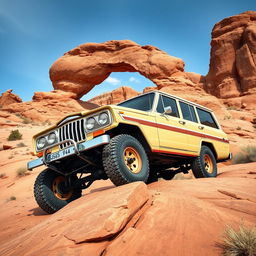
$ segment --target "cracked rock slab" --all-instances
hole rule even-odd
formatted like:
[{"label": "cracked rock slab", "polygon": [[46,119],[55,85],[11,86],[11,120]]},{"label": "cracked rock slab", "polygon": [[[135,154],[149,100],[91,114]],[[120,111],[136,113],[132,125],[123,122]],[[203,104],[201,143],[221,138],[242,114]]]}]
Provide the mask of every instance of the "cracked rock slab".
[{"label": "cracked rock slab", "polygon": [[[71,203],[41,223],[35,226],[22,235],[13,240],[12,243],[8,243],[2,246],[0,255],[55,255],[59,251],[73,251],[75,254],[70,255],[84,255],[85,251],[90,252],[90,255],[99,255],[104,250],[107,239],[119,233],[136,213],[143,207],[150,197],[147,187],[143,182],[137,182],[102,191],[89,194]],[[88,242],[81,247],[80,243]]]}]

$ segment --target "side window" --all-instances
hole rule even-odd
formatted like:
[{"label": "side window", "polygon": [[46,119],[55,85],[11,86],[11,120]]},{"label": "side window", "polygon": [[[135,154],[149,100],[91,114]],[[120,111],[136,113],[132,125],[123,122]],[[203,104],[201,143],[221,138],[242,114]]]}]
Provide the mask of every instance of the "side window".
[{"label": "side window", "polygon": [[199,117],[201,123],[207,126],[214,127],[212,128],[217,128],[218,130],[218,127],[213,117],[210,112],[208,112],[204,110],[197,108],[197,110]]},{"label": "side window", "polygon": [[198,122],[196,117],[194,107],[185,103],[181,102],[180,101],[180,106],[182,111],[183,117],[183,119],[195,122]]},{"label": "side window", "polygon": [[157,112],[162,113],[164,113],[164,109],[165,107],[170,106],[172,109],[172,113],[170,114],[168,114],[174,117],[179,117],[179,115],[177,107],[176,100],[173,99],[165,96],[160,95],[157,107]]}]

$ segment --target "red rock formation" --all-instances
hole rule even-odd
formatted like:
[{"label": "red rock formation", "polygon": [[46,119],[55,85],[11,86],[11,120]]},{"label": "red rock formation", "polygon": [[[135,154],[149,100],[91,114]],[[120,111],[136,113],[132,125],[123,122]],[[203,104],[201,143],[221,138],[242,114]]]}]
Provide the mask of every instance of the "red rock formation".
[{"label": "red rock formation", "polygon": [[95,97],[88,101],[89,103],[93,103],[101,106],[105,105],[116,104],[127,99],[134,97],[140,94],[136,91],[130,87],[126,86],[123,86],[110,92],[107,92]]},{"label": "red rock formation", "polygon": [[256,11],[250,11],[232,17],[226,18],[215,25],[212,31],[211,52],[211,56],[209,73],[206,77],[206,83],[205,87],[206,91],[220,98],[230,98],[242,95],[256,93]]},{"label": "red rock formation", "polygon": [[153,46],[141,46],[129,40],[122,40],[120,41],[110,41],[103,43],[87,43],[79,46],[68,52],[54,63],[50,70],[50,75],[54,88],[56,89],[74,93],[78,99],[81,97],[92,89],[96,85],[102,82],[113,72],[138,72],[155,83],[160,88],[171,85],[180,86],[195,84],[189,80],[184,70],[184,63],[180,58],[173,57]]},{"label": "red rock formation", "polygon": [[[98,105],[84,101],[80,100],[76,100],[71,97],[75,96],[72,93],[60,91],[53,91],[51,92],[35,92],[34,96],[32,101],[27,102],[15,103],[9,104],[2,108],[3,112],[0,113],[0,123],[7,125],[12,125],[12,123],[1,122],[1,117],[7,115],[6,117],[11,120],[16,122],[19,121],[23,123],[40,122],[55,122],[60,119],[73,112],[78,112],[92,109],[99,106]],[[13,117],[10,113],[16,114],[16,121]]]},{"label": "red rock formation", "polygon": [[5,107],[3,106],[7,106],[13,103],[18,103],[22,102],[22,99],[18,96],[15,94],[13,94],[11,89],[3,93],[2,94],[0,97],[0,106]]}]

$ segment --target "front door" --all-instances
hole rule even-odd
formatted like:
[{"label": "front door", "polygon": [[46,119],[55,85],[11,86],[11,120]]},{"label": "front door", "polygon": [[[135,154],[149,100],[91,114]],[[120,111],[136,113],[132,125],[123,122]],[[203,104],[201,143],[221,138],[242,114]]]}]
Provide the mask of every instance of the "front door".
[{"label": "front door", "polygon": [[176,154],[179,155],[189,156],[192,154],[187,150],[188,140],[188,135],[184,131],[185,126],[183,121],[181,120],[177,105],[177,100],[173,98],[162,95],[159,95],[159,98],[156,110],[156,121],[158,129],[159,143],[159,152],[162,153]]}]

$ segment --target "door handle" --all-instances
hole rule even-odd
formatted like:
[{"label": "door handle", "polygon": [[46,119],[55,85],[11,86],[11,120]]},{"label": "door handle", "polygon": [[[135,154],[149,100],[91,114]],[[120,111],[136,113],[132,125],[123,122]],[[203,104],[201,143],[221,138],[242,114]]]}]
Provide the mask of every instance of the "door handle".
[{"label": "door handle", "polygon": [[179,121],[179,123],[185,125],[186,122],[184,121]]},{"label": "door handle", "polygon": [[202,126],[198,126],[199,129],[203,130],[205,128]]}]

